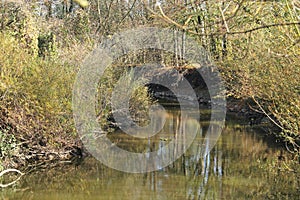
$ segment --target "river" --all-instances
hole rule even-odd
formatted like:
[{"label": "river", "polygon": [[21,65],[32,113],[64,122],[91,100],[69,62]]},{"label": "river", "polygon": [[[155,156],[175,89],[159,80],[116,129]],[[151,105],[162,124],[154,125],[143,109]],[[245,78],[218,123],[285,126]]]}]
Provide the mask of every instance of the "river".
[{"label": "river", "polygon": [[211,151],[203,156],[200,152],[209,123],[210,115],[206,110],[201,110],[201,120],[192,123],[181,117],[178,108],[169,107],[165,125],[160,134],[147,140],[143,141],[124,134],[118,131],[108,137],[121,148],[134,152],[141,152],[147,149],[159,149],[160,145],[165,145],[180,134],[188,134],[188,129],[180,129],[182,124],[188,123],[192,126],[199,127],[198,133],[194,141],[184,155],[180,157],[172,164],[157,171],[139,174],[121,172],[107,167],[92,157],[70,163],[61,163],[54,167],[41,166],[24,176],[14,187],[0,190],[0,199],[24,199],[51,200],[62,199],[66,200],[119,199],[131,200],[138,199],[156,199],[160,200],[169,199],[289,199],[299,199],[299,174],[286,170],[285,161],[290,155],[286,150],[264,136],[264,132],[259,129],[254,129],[242,120],[230,115],[226,121],[226,126]]}]

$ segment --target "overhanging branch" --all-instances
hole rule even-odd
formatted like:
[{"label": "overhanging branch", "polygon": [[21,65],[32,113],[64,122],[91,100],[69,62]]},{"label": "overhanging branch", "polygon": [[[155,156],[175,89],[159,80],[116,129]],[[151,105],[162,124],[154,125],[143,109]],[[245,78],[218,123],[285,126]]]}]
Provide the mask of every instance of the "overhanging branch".
[{"label": "overhanging branch", "polygon": [[201,36],[209,36],[222,35],[226,34],[228,35],[245,34],[272,27],[287,26],[296,25],[300,25],[300,21],[292,22],[278,23],[268,24],[260,26],[250,29],[239,31],[229,31],[228,27],[226,32],[218,32],[207,34],[202,34],[192,30],[187,27],[185,22],[185,25],[182,25],[173,20],[164,14],[164,13],[160,5],[156,6],[159,8],[160,14],[157,13],[151,9],[147,6],[145,6],[148,11],[154,15],[158,17],[168,23],[173,25],[182,30],[189,32],[189,33]]}]

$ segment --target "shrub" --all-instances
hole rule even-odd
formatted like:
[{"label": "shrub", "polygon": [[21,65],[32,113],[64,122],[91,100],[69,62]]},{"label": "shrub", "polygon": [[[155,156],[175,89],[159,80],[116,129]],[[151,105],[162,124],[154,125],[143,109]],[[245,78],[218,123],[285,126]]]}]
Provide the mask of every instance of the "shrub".
[{"label": "shrub", "polygon": [[[300,96],[299,87],[300,73],[299,40],[300,34],[298,25],[280,25],[295,19],[294,13],[289,10],[289,3],[280,1],[276,3],[272,2],[267,2],[263,4],[251,3],[244,5],[244,8],[248,8],[244,18],[239,18],[241,24],[246,24],[246,29],[250,29],[254,27],[277,23],[278,25],[270,27],[266,27],[252,32],[241,34],[228,36],[228,46],[231,50],[225,58],[218,62],[228,86],[231,95],[240,99],[252,99],[258,105],[257,109],[268,117],[281,131],[274,133],[286,141],[288,145],[292,145],[294,150],[299,152],[300,130]],[[261,10],[256,12],[255,7],[260,6]],[[259,23],[256,21],[250,22],[259,18]]]},{"label": "shrub", "polygon": [[[129,108],[130,116],[136,124],[144,125],[148,120],[148,113],[150,106],[153,102],[149,96],[147,87],[143,86],[143,80],[135,78],[133,69],[127,69],[123,67],[108,67],[103,76],[100,80],[98,86],[98,94],[97,96],[98,102],[96,110],[98,114],[98,121],[105,129],[109,129],[109,127],[115,127],[112,110],[111,100],[113,92],[116,88],[118,81],[123,78],[122,85],[118,86],[125,87],[125,86],[133,90],[132,94],[128,94],[128,91],[123,91],[121,87],[121,91],[119,91],[120,100],[121,101],[117,103],[124,105],[123,109],[126,109],[126,102],[122,102],[121,98],[122,99],[126,100],[125,96],[129,95]],[[120,110],[116,110],[116,112],[123,112]]]},{"label": "shrub", "polygon": [[[37,137],[45,137],[46,144],[52,140],[54,135],[63,134],[61,137],[67,136],[74,131],[72,119],[71,106],[72,85],[75,75],[75,68],[71,66],[61,64],[53,60],[44,60],[34,57],[26,52],[14,38],[4,33],[0,33],[0,46],[2,47],[0,51],[0,101],[0,109],[5,118],[1,120],[0,125],[5,126],[11,126],[17,134],[23,133],[23,139],[27,139]],[[20,139],[20,134],[18,139]]]}]

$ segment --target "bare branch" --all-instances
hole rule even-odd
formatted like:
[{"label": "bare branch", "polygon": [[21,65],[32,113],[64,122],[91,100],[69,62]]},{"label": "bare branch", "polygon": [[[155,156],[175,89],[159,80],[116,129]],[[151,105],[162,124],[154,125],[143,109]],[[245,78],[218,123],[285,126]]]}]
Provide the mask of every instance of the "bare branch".
[{"label": "bare branch", "polygon": [[[182,25],[176,22],[164,14],[164,13],[160,5],[159,4],[155,5],[159,8],[160,14],[157,13],[144,4],[146,9],[151,13],[156,16],[162,19],[166,22],[174,25],[178,28],[182,30],[186,31],[189,33],[201,36],[207,36],[224,35],[224,32],[216,32],[207,34],[199,33],[190,29],[186,26],[190,19],[188,18],[184,25]],[[287,26],[296,25],[300,25],[300,21],[293,22],[277,23],[271,24],[267,24],[250,29],[246,30],[238,31],[230,31],[226,21],[227,21],[221,8],[219,7],[220,10],[222,15],[222,19],[227,31],[226,34],[230,35],[243,34],[254,32],[259,30],[268,28],[272,27]],[[236,15],[242,3],[238,5],[232,17]]]},{"label": "bare branch", "polygon": [[284,130],[284,128],[275,121],[264,109],[256,99],[253,95],[252,97],[253,101],[256,103],[265,116],[273,123],[282,130]]},{"label": "bare branch", "polygon": [[21,175],[15,180],[7,184],[1,184],[0,182],[0,188],[3,188],[8,187],[14,184],[18,181],[19,181],[22,176],[25,174],[20,171],[16,169],[7,169],[1,172],[0,173],[0,177],[1,177],[5,174],[12,172],[15,172]]},{"label": "bare branch", "polygon": [[250,29],[243,31],[230,32],[226,34],[239,34],[248,33],[260,30],[260,29],[264,29],[272,27],[285,26],[296,25],[300,25],[300,21],[296,22],[292,22],[280,23],[269,24],[261,26],[251,29]]},{"label": "bare branch", "polygon": [[226,29],[227,33],[231,32],[230,31],[228,26],[227,23],[224,13],[224,9],[223,11],[220,5],[218,6],[222,17],[223,23]]}]

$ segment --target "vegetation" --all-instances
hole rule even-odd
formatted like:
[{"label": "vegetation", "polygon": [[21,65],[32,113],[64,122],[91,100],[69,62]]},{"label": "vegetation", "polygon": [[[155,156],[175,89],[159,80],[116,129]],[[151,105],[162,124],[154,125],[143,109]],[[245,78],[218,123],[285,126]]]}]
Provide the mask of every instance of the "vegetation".
[{"label": "vegetation", "polygon": [[[53,1],[30,0],[27,4],[2,2],[0,4],[0,116],[0,154],[3,165],[14,165],[8,157],[11,148],[18,147],[17,151],[10,153],[9,157],[20,157],[32,153],[27,159],[17,161],[23,163],[42,159],[37,155],[42,153],[45,159],[52,157],[49,153],[45,153],[44,149],[60,152],[71,152],[77,146],[71,107],[73,83],[81,61],[103,38],[125,29],[143,26],[169,27],[175,31],[181,31],[195,39],[210,52],[211,58],[219,68],[227,84],[228,96],[243,102],[251,102],[251,107],[266,116],[279,130],[276,135],[284,140],[291,151],[299,153],[300,129],[300,88],[299,84],[300,74],[300,54],[299,2],[295,0],[291,2],[286,0],[270,1],[251,1],[239,0],[217,1],[172,1],[168,0],[158,5],[155,1],[92,0],[88,2],[79,0],[62,1],[58,4]],[[118,79],[130,70],[119,67],[121,65],[134,66],[147,61],[137,57],[138,54],[129,55],[130,61],[119,62],[106,71],[106,76],[99,83],[98,107],[99,121],[106,128],[111,127],[111,109],[108,98]],[[146,114],[138,110],[147,110],[151,102],[146,88],[136,87],[136,91],[132,96],[131,114],[137,118]],[[177,66],[184,63],[185,49],[183,41],[175,47],[178,55],[171,56],[161,52],[151,53],[149,60],[164,61],[166,65]],[[138,86],[133,79],[132,85]]]},{"label": "vegetation", "polygon": [[159,6],[158,11],[150,10],[152,14],[168,23],[172,27],[182,30],[196,38],[211,54],[212,58],[221,71],[226,82],[228,91],[228,96],[246,102],[251,102],[252,109],[266,116],[274,125],[280,129],[280,133],[275,132],[276,135],[285,141],[288,146],[299,155],[300,128],[299,76],[300,78],[299,67],[300,60],[299,53],[300,38],[299,23],[299,8],[298,1],[242,1],[192,1],[184,6],[176,10],[175,6],[182,4],[178,1],[176,5],[167,6],[163,5]]},{"label": "vegetation", "polygon": [[[111,102],[112,93],[117,91],[112,89],[117,86],[119,80],[122,79],[124,80],[120,83],[124,87],[126,87],[126,91],[122,90],[117,94],[116,98],[120,99],[120,104],[126,105],[126,102],[122,104],[121,102],[126,100],[126,95],[130,99],[129,104],[129,110],[134,122],[141,125],[146,123],[148,119],[148,111],[153,100],[151,98],[148,93],[147,87],[144,87],[141,79],[135,77],[134,70],[121,67],[109,67],[105,72],[99,82],[98,87],[97,98],[98,102],[96,108],[97,118],[99,122],[102,126],[104,130],[107,130],[122,125],[120,124],[116,124],[113,117],[113,113],[112,109]],[[122,107],[113,111],[119,114],[119,116],[123,116],[126,107]],[[128,95],[128,88],[132,89],[133,93]],[[124,123],[128,120],[123,119]]]},{"label": "vegetation", "polygon": [[12,156],[26,155],[28,150],[31,149],[32,156],[27,159],[37,159],[34,155],[41,151],[41,147],[51,146],[54,148],[66,148],[62,142],[74,134],[71,108],[72,86],[75,73],[75,68],[66,64],[62,65],[54,60],[45,60],[32,56],[21,47],[17,40],[8,34],[0,33],[0,39],[1,51],[0,55],[1,65],[1,85],[0,89],[1,99],[0,109],[1,113],[0,121],[1,131],[1,143],[7,145],[1,146],[1,154],[4,155],[4,162],[9,162],[9,157],[6,153],[11,152],[9,148],[12,145],[18,146],[20,151],[15,151]]},{"label": "vegetation", "polygon": [[[23,5],[8,3],[0,3],[3,18],[0,36],[0,68],[1,72],[0,77],[0,141],[1,147],[0,151],[1,165],[8,166],[14,166],[25,165],[29,162],[40,162],[46,160],[68,159],[77,154],[76,147],[81,144],[77,142],[72,112],[72,89],[79,63],[93,45],[88,35],[89,29],[80,27],[86,23],[86,13],[79,9],[77,15],[72,18],[67,15],[59,30],[55,30],[54,23],[60,23],[58,19],[50,22],[50,18],[46,22],[36,16],[31,16],[27,7]],[[112,90],[120,77],[126,73],[126,68],[115,68],[106,70],[105,77],[99,81],[99,122],[107,129],[114,126],[108,120],[112,118],[111,108],[109,103]],[[131,97],[130,110],[137,120],[139,115],[146,115],[140,111],[146,110],[150,102],[149,96],[145,87],[137,87]],[[69,22],[76,27],[62,27]],[[35,21],[41,24],[40,28],[29,21]],[[49,22],[49,27],[44,26]]]}]

